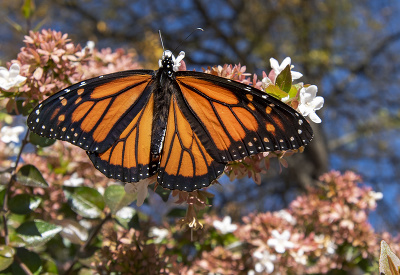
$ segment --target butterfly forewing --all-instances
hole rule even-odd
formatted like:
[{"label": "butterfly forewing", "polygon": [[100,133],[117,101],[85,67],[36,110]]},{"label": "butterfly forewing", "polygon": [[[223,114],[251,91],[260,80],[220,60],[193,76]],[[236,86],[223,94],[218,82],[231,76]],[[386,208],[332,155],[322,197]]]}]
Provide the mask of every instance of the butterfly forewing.
[{"label": "butterfly forewing", "polygon": [[69,87],[50,97],[36,107],[28,118],[28,125],[31,131],[39,135],[50,138],[55,138],[68,141],[88,151],[95,152],[103,152],[109,148],[125,129],[133,118],[142,110],[149,97],[151,92],[149,84],[152,78],[154,71],[144,70],[135,70],[106,75],[84,81]]}]

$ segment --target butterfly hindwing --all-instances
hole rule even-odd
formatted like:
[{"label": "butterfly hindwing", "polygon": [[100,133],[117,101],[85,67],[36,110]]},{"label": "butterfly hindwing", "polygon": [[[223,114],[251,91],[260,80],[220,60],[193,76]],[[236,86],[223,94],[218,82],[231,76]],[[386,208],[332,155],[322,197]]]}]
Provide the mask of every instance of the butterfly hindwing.
[{"label": "butterfly hindwing", "polygon": [[190,125],[198,136],[207,152],[218,162],[226,163],[244,158],[261,152],[297,149],[307,144],[312,138],[312,128],[303,117],[289,106],[275,98],[252,87],[230,80],[203,73],[183,71],[176,73],[176,79],[184,99],[180,103],[186,106],[189,111],[186,115]]},{"label": "butterfly hindwing", "polygon": [[146,103],[151,92],[149,82],[150,84],[154,72],[150,70],[135,70],[111,74],[90,79],[71,86],[59,92],[45,100],[34,109],[28,118],[28,125],[30,130],[41,136],[68,141],[90,152],[103,152],[109,148],[125,129],[133,118],[140,112]]}]

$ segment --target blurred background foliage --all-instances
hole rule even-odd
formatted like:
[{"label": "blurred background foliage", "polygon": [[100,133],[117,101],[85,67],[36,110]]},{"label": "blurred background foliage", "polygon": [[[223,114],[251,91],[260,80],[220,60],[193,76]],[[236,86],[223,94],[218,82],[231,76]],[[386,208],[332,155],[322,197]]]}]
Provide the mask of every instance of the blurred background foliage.
[{"label": "blurred background foliage", "polygon": [[399,137],[400,115],[399,69],[400,31],[399,23],[400,2],[395,0],[374,1],[370,0],[211,0],[131,1],[125,0],[35,0],[6,0],[0,2],[0,66],[15,58],[23,44],[23,37],[30,30],[49,28],[69,34],[73,41],[84,46],[88,40],[96,41],[96,48],[122,48],[135,53],[144,68],[156,69],[162,52],[158,34],[161,29],[165,47],[173,50],[197,27],[203,28],[205,32],[196,32],[175,51],[185,50],[187,68],[199,70],[208,66],[239,63],[247,66],[247,72],[260,74],[263,70],[269,71],[269,58],[274,57],[281,61],[287,56],[291,57],[296,70],[304,73],[303,82],[316,84],[319,88],[319,94],[325,98],[325,106],[318,114],[324,122],[320,125],[312,124],[316,137],[303,153],[288,158],[289,167],[280,174],[277,162],[273,163],[272,168],[263,177],[261,187],[254,184],[251,179],[237,180],[231,184],[226,176],[220,179],[223,188],[214,187],[209,190],[216,194],[212,209],[219,215],[229,215],[236,219],[252,211],[278,210],[286,206],[308,186],[313,185],[321,174],[332,169],[353,170],[362,175],[365,182],[384,194],[384,200],[380,202],[376,214],[371,217],[376,229],[397,232],[400,214],[396,207],[399,197],[400,168]]}]

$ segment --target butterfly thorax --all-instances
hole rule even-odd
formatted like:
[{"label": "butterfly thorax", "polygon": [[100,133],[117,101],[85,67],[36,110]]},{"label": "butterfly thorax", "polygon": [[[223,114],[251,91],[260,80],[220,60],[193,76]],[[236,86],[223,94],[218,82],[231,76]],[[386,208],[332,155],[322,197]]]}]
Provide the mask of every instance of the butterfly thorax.
[{"label": "butterfly thorax", "polygon": [[[171,56],[166,56],[166,57],[162,59],[161,63],[162,67],[157,71],[160,72],[163,76],[164,74],[168,77],[172,79],[174,78],[174,61],[173,61]],[[161,80],[163,80],[162,78]]]}]

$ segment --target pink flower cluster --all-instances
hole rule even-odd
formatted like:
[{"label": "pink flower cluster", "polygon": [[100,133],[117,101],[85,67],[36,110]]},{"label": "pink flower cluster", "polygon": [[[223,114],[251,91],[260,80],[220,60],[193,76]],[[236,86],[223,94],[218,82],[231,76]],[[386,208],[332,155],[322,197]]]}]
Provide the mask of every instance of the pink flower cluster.
[{"label": "pink flower cluster", "polygon": [[[322,176],[317,187],[309,188],[307,194],[299,197],[292,202],[288,209],[275,212],[252,214],[243,218],[244,225],[238,225],[237,229],[232,233],[235,237],[230,243],[223,245],[217,245],[212,251],[204,252],[201,257],[192,264],[191,270],[193,274],[204,272],[220,272],[225,269],[226,274],[240,274],[246,272],[250,274],[305,274],[326,273],[335,269],[344,270],[351,273],[366,267],[371,271],[377,267],[379,255],[379,243],[382,236],[376,233],[368,222],[368,212],[376,207],[376,201],[382,197],[368,187],[359,184],[361,178],[353,172],[340,173],[335,170]],[[385,233],[383,237],[389,241],[393,241],[389,234]],[[207,225],[217,218],[207,217]],[[234,269],[229,269],[229,262],[233,262]]]},{"label": "pink flower cluster", "polygon": [[27,77],[26,85],[20,88],[20,92],[24,92],[27,99],[42,100],[65,87],[81,80],[83,75],[77,69],[80,63],[86,56],[79,45],[75,46],[69,39],[67,34],[50,30],[44,30],[37,32],[30,31],[29,35],[24,38],[25,46],[18,55],[17,60],[12,61],[20,64],[21,68],[21,75]]},{"label": "pink flower cluster", "polygon": [[240,64],[236,65],[230,65],[226,64],[223,66],[219,66],[209,67],[206,69],[203,68],[203,72],[233,80],[240,82],[246,82],[246,84],[249,82],[248,77],[252,74],[244,72],[246,71],[246,66],[241,66]]},{"label": "pink flower cluster", "polygon": [[18,63],[21,68],[20,75],[27,77],[26,83],[18,90],[23,94],[27,101],[33,100],[37,102],[42,100],[64,88],[75,83],[88,78],[104,74],[131,69],[138,69],[139,65],[135,60],[136,55],[135,52],[126,53],[123,49],[118,49],[114,52],[109,48],[99,51],[95,48],[91,50],[88,48],[82,49],[80,45],[74,45],[66,34],[52,30],[43,30],[40,32],[35,32],[31,31],[24,39],[25,45],[18,55],[17,60],[14,60],[10,63]]},{"label": "pink flower cluster", "polygon": [[137,56],[135,52],[130,52],[126,53],[124,49],[117,49],[114,53],[110,48],[106,48],[100,50],[94,49],[90,52],[89,50],[90,57],[87,61],[82,63],[82,65],[78,70],[83,74],[83,78],[86,79],[106,74],[127,70],[140,69],[140,66],[135,60]]}]

